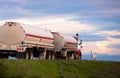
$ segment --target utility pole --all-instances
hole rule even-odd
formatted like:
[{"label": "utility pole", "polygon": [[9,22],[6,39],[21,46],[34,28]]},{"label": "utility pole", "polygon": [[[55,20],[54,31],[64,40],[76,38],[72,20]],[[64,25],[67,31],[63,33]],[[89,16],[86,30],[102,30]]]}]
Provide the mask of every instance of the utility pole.
[{"label": "utility pole", "polygon": [[93,57],[92,49],[91,52],[91,61]]}]

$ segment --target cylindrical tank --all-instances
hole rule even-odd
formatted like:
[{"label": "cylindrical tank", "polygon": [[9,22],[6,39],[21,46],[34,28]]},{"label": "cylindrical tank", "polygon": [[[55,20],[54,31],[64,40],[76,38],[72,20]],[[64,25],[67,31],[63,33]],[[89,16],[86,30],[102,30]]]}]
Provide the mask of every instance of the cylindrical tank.
[{"label": "cylindrical tank", "polygon": [[53,45],[54,38],[50,31],[42,30],[42,29],[31,26],[29,26],[21,24],[14,22],[7,22],[2,26],[0,26],[0,42],[7,45],[14,45],[20,43],[24,41],[30,43],[45,45]]},{"label": "cylindrical tank", "polygon": [[9,44],[7,45],[15,44],[19,43],[25,39],[25,33],[23,29],[22,29],[20,25],[14,22],[7,22],[2,26],[0,28],[0,42],[4,44]]},{"label": "cylindrical tank", "polygon": [[67,51],[76,51],[77,49],[77,41],[73,36],[60,33],[56,32],[52,32],[52,33],[54,36],[55,42],[54,40],[55,49],[56,51],[60,51],[62,49],[67,49]]}]

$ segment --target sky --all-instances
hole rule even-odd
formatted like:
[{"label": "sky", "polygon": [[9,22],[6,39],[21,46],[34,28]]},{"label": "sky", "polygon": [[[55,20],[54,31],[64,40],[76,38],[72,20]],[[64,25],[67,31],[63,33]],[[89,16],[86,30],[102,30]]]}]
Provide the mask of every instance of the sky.
[{"label": "sky", "polygon": [[4,24],[4,22],[9,21],[15,21],[21,23],[27,24],[35,27],[39,27],[43,29],[60,32],[63,33],[67,34],[74,35],[79,32],[80,40],[81,38],[83,42],[82,46],[84,47],[80,50],[82,50],[82,54],[90,54],[92,50],[92,52],[97,54],[98,55],[120,55],[120,10],[120,0],[0,0],[0,25]]}]

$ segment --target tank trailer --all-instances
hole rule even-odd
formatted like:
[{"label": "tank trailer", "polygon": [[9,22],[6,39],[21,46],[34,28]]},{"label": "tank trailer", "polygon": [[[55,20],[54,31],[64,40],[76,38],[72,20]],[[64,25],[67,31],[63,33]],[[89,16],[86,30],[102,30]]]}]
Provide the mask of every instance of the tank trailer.
[{"label": "tank trailer", "polygon": [[20,59],[33,59],[33,57],[38,57],[40,59],[76,59],[76,53],[78,49],[79,44],[78,41],[77,36],[75,37],[57,32],[53,32],[46,30],[41,29],[37,27],[25,25],[24,24],[20,24],[16,22],[5,22],[5,24],[1,26],[0,27],[0,58],[8,58],[8,56],[12,56],[17,58]]}]

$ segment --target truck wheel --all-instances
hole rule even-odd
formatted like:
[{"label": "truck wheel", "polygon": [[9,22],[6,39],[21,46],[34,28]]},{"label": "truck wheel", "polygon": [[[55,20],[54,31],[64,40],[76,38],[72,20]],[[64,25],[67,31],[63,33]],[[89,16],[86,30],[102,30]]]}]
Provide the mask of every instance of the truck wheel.
[{"label": "truck wheel", "polygon": [[38,59],[42,58],[41,57],[41,53],[39,51],[38,53]]},{"label": "truck wheel", "polygon": [[29,56],[31,57],[28,59],[32,60],[33,58],[33,51],[32,49]]},{"label": "truck wheel", "polygon": [[31,59],[32,61],[33,57],[33,48],[27,48],[25,52],[25,59]]},{"label": "truck wheel", "polygon": [[28,53],[28,49],[26,49],[25,54],[25,59],[28,59],[29,55]]},{"label": "truck wheel", "polygon": [[68,51],[67,54],[66,59],[69,60],[70,58],[70,53]]},{"label": "truck wheel", "polygon": [[55,56],[55,54],[53,50],[52,49],[51,59],[54,60]]},{"label": "truck wheel", "polygon": [[38,58],[41,59],[46,59],[46,50],[43,52],[39,52],[38,54]]},{"label": "truck wheel", "polygon": [[51,54],[50,50],[47,50],[46,53],[46,59],[50,59],[49,60],[51,59]]}]

